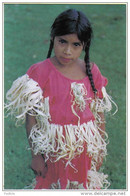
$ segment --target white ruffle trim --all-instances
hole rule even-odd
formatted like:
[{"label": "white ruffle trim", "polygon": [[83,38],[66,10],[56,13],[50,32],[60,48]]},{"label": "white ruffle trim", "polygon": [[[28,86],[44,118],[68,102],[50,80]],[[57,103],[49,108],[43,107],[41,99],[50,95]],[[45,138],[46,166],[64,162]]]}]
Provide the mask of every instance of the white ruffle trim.
[{"label": "white ruffle trim", "polygon": [[88,181],[87,185],[87,189],[93,190],[94,189],[107,189],[110,185],[110,184],[107,179],[108,177],[108,175],[103,174],[105,173],[100,173],[96,171],[90,170],[89,169],[87,177]]},{"label": "white ruffle trim", "polygon": [[[77,181],[70,181],[68,178],[67,183],[67,184],[65,188],[66,189],[86,189],[87,187],[87,190],[93,190],[108,189],[108,188],[110,185],[110,184],[107,179],[108,175],[105,175],[105,174],[90,170],[88,170],[88,174],[87,178],[86,187],[84,187],[84,183],[80,183]],[[56,183],[53,183],[51,184],[49,189],[61,189],[61,185],[60,180],[59,178]],[[31,184],[31,185],[25,187],[25,189],[34,189],[37,183],[36,179],[33,179],[32,183]],[[45,190],[44,188],[43,190]]]},{"label": "white ruffle trim", "polygon": [[41,88],[39,87],[38,83],[32,79],[28,78],[30,77],[26,74],[21,77],[20,77],[13,82],[12,86],[8,91],[6,95],[7,102],[5,105],[5,107],[8,113],[8,115],[14,116],[16,119],[16,124],[17,124],[22,121],[23,122],[24,122],[26,117],[26,113],[31,114],[29,115],[37,116],[39,115],[46,119],[48,119],[50,118],[49,107],[49,102],[48,104],[49,98],[43,98],[43,92]]},{"label": "white ruffle trim", "polygon": [[79,107],[80,111],[84,112],[83,111],[85,110],[86,104],[87,89],[86,89],[84,84],[82,83],[78,83],[74,82],[72,83],[71,84],[71,93],[73,105],[77,105],[77,110]]},{"label": "white ruffle trim", "polygon": [[35,154],[40,153],[46,155],[46,160],[48,160],[51,156],[56,161],[57,161],[62,158],[64,158],[69,161],[70,161],[78,155],[80,155],[84,150],[84,146],[86,141],[86,146],[85,146],[90,157],[91,156],[95,157],[95,160],[97,160],[99,152],[102,152],[101,156],[104,157],[107,153],[106,147],[107,143],[106,143],[105,139],[102,138],[100,133],[99,132],[95,127],[94,122],[90,121],[91,122],[85,123],[79,126],[73,125],[65,125],[63,126],[54,124],[50,124],[49,122],[45,125],[43,121],[41,127],[38,127],[38,125],[35,125],[32,129],[29,138],[31,139],[32,143],[32,148]]},{"label": "white ruffle trim", "polygon": [[[110,184],[107,179],[108,175],[105,175],[105,174],[90,170],[88,170],[88,177],[87,175],[88,179],[87,177],[86,187],[88,190],[92,190],[97,189],[97,190],[104,189],[109,189],[107,188],[111,185]],[[67,183],[67,185],[65,189],[85,189],[84,184],[82,183],[77,182],[79,181],[72,181],[68,180]],[[55,183],[51,184],[50,190],[51,189],[61,189],[60,180],[58,180],[57,183]]]},{"label": "white ruffle trim", "polygon": [[[67,183],[67,185],[65,189],[84,189],[83,184],[84,183],[81,184],[80,185],[78,181],[72,181],[68,180]],[[51,184],[50,190],[51,189],[61,189],[60,179],[59,181],[58,179],[57,183],[55,183]]]},{"label": "white ruffle trim", "polygon": [[115,113],[114,111],[113,115],[118,111],[118,107],[114,101],[112,99],[107,93],[105,87],[102,87],[102,89],[103,99],[99,99],[97,96],[96,98],[92,100],[91,105],[91,109],[94,114],[97,115],[98,112],[110,112],[112,109],[112,103],[115,107]]},{"label": "white ruffle trim", "polygon": [[[87,98],[87,90],[84,84],[82,83],[73,82],[72,84],[71,82],[71,91],[70,93],[72,98],[71,101],[72,103],[71,108],[74,115],[78,117],[78,125],[80,125],[80,118],[76,112],[76,111],[80,110],[82,112],[85,110],[87,101],[90,100],[91,100],[91,98]],[[75,112],[74,106],[76,106],[76,110]]]}]

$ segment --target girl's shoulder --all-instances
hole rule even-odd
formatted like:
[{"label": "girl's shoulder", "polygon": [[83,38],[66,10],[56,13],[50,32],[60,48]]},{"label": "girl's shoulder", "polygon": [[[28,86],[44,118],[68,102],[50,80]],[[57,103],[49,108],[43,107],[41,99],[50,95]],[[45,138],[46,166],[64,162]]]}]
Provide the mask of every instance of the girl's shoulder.
[{"label": "girl's shoulder", "polygon": [[91,71],[96,72],[100,72],[100,70],[98,66],[95,62],[90,62],[90,67]]},{"label": "girl's shoulder", "polygon": [[49,64],[48,59],[41,61],[36,63],[32,65],[31,65],[27,72],[28,75],[35,74],[44,74],[44,73],[49,71],[50,67]]},{"label": "girl's shoulder", "polygon": [[39,83],[40,87],[41,85],[42,87],[47,80],[51,71],[50,69],[51,69],[49,65],[48,59],[41,61],[36,63],[31,66],[30,67],[26,73],[29,77],[30,78]]},{"label": "girl's shoulder", "polygon": [[[79,58],[80,67],[81,65],[82,69],[86,69],[86,65],[84,60],[80,59]],[[94,66],[97,67],[97,66],[94,62],[90,62],[90,69],[92,70]]]},{"label": "girl's shoulder", "polygon": [[108,82],[107,78],[103,75],[102,74],[98,66],[96,66],[98,65],[93,62],[92,65],[92,69],[91,70],[94,82],[96,88],[99,89],[103,86],[106,86]]},{"label": "girl's shoulder", "polygon": [[[90,67],[92,74],[94,78],[98,77],[102,75],[100,69],[96,63],[94,62],[90,62]],[[84,61],[85,60],[79,59],[79,62],[80,66],[85,73],[86,71],[86,65]]]},{"label": "girl's shoulder", "polygon": [[[99,68],[95,62],[90,62],[90,68],[94,82],[97,82],[98,79],[99,83],[102,79],[102,77],[103,77]],[[80,66],[82,69],[85,74],[86,72],[86,65],[84,61],[85,60],[80,59],[79,62]]]},{"label": "girl's shoulder", "polygon": [[90,65],[91,71],[93,75],[93,77],[97,77],[101,75],[101,72],[97,64],[93,62],[91,62]]}]

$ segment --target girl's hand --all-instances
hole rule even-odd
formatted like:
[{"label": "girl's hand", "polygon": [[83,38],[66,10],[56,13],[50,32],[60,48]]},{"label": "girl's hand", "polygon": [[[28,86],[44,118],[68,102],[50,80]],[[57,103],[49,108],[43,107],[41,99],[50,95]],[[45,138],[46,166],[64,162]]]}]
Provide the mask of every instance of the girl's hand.
[{"label": "girl's hand", "polygon": [[98,171],[102,165],[103,163],[103,158],[101,158],[101,160],[97,163],[96,167],[96,171]]},{"label": "girl's hand", "polygon": [[100,151],[98,157],[96,167],[96,171],[98,171],[102,165],[103,163],[103,157],[101,156],[102,152],[103,151]]},{"label": "girl's hand", "polygon": [[32,160],[31,167],[35,174],[39,176],[42,176],[44,179],[46,175],[48,168],[47,170],[47,166],[45,162],[43,157],[41,156],[43,155],[33,155]]}]

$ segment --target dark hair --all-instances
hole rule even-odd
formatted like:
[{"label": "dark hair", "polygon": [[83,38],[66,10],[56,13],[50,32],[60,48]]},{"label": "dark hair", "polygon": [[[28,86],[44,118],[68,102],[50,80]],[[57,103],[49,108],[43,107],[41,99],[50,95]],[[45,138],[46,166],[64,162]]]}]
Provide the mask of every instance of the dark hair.
[{"label": "dark hair", "polygon": [[73,33],[77,34],[78,38],[84,46],[85,55],[84,60],[86,64],[86,74],[88,75],[91,85],[92,89],[94,93],[94,95],[97,91],[94,84],[90,66],[89,57],[89,50],[91,42],[91,39],[93,34],[91,25],[89,21],[85,15],[80,11],[78,11],[74,9],[70,9],[61,13],[55,20],[51,27],[51,36],[50,45],[47,57],[48,59],[51,55],[51,54],[53,47],[53,43],[55,36],[60,36],[69,34],[73,34]]}]

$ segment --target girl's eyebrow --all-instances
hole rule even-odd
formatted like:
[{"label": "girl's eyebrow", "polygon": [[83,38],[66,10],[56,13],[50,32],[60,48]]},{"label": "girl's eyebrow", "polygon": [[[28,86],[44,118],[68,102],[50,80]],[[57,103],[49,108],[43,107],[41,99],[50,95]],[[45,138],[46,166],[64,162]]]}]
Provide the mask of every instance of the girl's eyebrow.
[{"label": "girl's eyebrow", "polygon": [[59,37],[59,40],[64,40],[62,41],[68,42],[68,41],[61,37]]},{"label": "girl's eyebrow", "polygon": [[80,42],[75,42],[72,44],[83,44]]},{"label": "girl's eyebrow", "polygon": [[[80,41],[76,41],[78,42],[74,42],[71,44],[82,44],[82,42]],[[58,38],[66,42],[67,43],[69,42],[65,39],[61,37]]]}]

